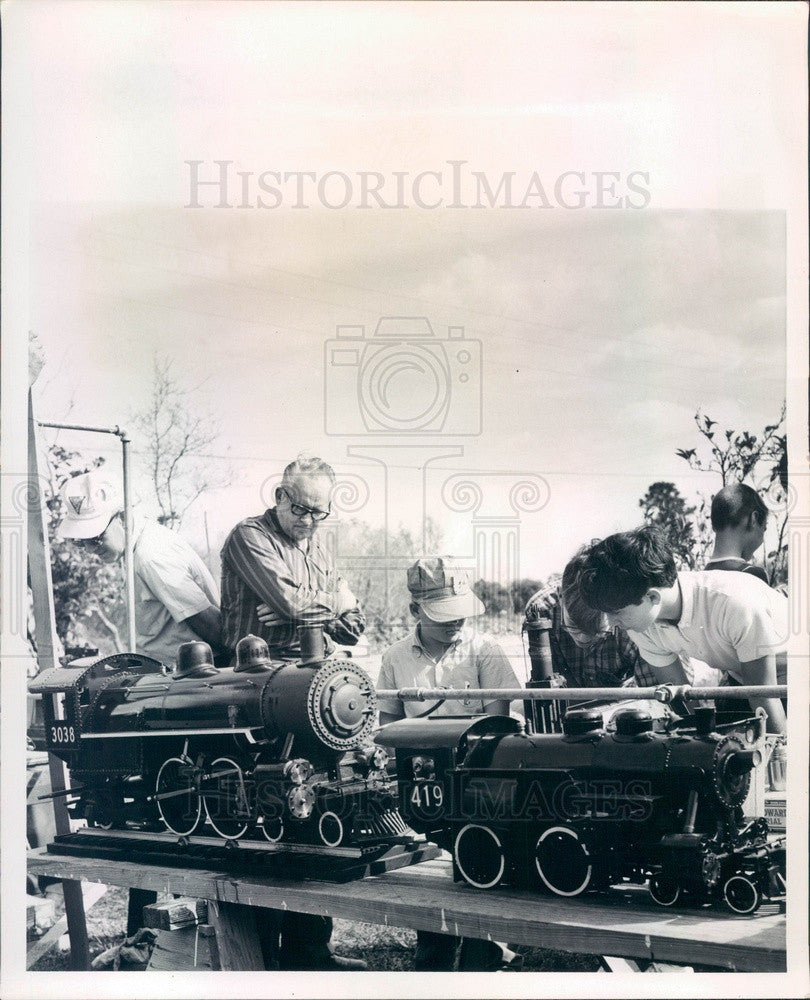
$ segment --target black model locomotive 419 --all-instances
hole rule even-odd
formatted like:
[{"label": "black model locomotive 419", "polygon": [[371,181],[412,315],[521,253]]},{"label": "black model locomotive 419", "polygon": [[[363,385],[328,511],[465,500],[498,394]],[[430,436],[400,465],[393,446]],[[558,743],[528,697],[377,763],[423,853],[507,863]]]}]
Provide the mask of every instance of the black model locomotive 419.
[{"label": "black model locomotive 419", "polygon": [[713,709],[698,709],[694,727],[667,725],[657,732],[647,711],[632,707],[615,715],[615,732],[604,729],[601,711],[579,708],[566,713],[563,733],[526,734],[520,721],[505,717],[407,719],[388,724],[376,735],[377,742],[396,753],[401,813],[411,826],[453,854],[455,877],[483,890],[503,883],[532,886],[566,898],[620,884],[646,884],[657,904],[722,902],[737,915],[755,913],[763,898],[775,899],[784,895],[785,840],[770,840],[765,818],[744,819],[742,811],[764,736],[763,718],[718,733]]},{"label": "black model locomotive 419", "polygon": [[368,739],[375,721],[376,697],[370,676],[349,657],[324,658],[316,636],[309,656],[296,663],[272,661],[262,639],[250,635],[239,643],[235,667],[217,670],[207,643],[197,642],[181,645],[174,672],[150,657],[126,654],[83,660],[42,673],[29,687],[44,696],[46,747],[67,763],[73,783],[70,814],[102,829],[166,831],[187,842],[194,833],[223,838],[228,842],[258,840],[265,844],[311,844],[329,848],[383,845],[415,839],[397,811],[395,789],[386,772],[387,753]]}]

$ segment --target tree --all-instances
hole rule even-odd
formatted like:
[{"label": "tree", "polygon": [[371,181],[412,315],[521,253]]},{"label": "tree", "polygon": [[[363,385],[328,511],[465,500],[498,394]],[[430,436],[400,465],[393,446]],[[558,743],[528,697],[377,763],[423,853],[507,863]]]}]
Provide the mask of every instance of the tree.
[{"label": "tree", "polygon": [[[771,585],[785,583],[787,579],[787,548],[786,537],[788,510],[787,438],[784,429],[786,410],[784,401],[777,422],[766,426],[760,434],[732,429],[721,430],[716,422],[698,409],[694,419],[702,439],[699,448],[679,449],[675,452],[695,470],[720,475],[720,488],[732,483],[746,481],[762,495],[772,514],[771,545],[766,541],[766,567]],[[701,554],[705,560],[712,542],[710,523],[710,499],[701,493],[697,519]]]},{"label": "tree", "polygon": [[525,607],[529,600],[543,585],[542,581],[529,578],[524,578],[512,582],[510,588],[510,592],[512,603],[512,609],[515,614],[523,614]]},{"label": "tree", "polygon": [[124,587],[123,571],[120,563],[103,564],[97,555],[68,541],[58,539],[56,532],[64,513],[60,492],[64,482],[72,476],[102,466],[104,458],[95,458],[88,465],[79,454],[54,443],[48,450],[48,469],[50,481],[50,494],[46,501],[48,509],[48,532],[51,551],[52,580],[57,633],[65,648],[87,645],[113,646],[101,652],[124,651],[121,633],[125,620]]},{"label": "tree", "polygon": [[670,546],[679,568],[694,569],[696,565],[695,538],[693,520],[695,513],[695,507],[689,507],[673,482],[659,482],[652,484],[638,504],[642,508],[645,523],[660,529]]},{"label": "tree", "polygon": [[172,359],[156,355],[153,361],[153,381],[151,397],[146,405],[132,414],[133,427],[141,434],[149,480],[160,511],[157,520],[170,528],[176,529],[193,503],[208,490],[229,486],[234,479],[229,463],[218,475],[212,466],[209,452],[219,439],[219,425],[212,413],[199,411],[193,404],[195,394],[200,387],[184,387],[174,376]]},{"label": "tree", "polygon": [[509,590],[499,582],[480,580],[474,583],[472,589],[484,605],[486,615],[497,615],[510,610],[512,605]]},{"label": "tree", "polygon": [[435,523],[428,517],[421,537],[417,537],[408,529],[401,526],[394,532],[381,527],[375,528],[356,518],[350,518],[337,524],[333,541],[337,568],[358,600],[367,618],[366,637],[373,652],[380,651],[407,633],[413,626],[413,619],[409,610],[410,598],[406,582],[406,568],[418,558],[428,553],[441,553],[441,535]]}]

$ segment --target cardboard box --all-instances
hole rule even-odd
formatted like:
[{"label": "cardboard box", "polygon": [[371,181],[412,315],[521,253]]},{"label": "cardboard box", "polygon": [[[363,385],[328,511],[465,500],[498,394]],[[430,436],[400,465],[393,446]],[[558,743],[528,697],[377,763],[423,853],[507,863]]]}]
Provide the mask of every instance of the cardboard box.
[{"label": "cardboard box", "polygon": [[772,792],[765,792],[765,804],[764,815],[768,822],[771,832],[778,833],[782,833],[786,832],[786,796],[784,791]]}]

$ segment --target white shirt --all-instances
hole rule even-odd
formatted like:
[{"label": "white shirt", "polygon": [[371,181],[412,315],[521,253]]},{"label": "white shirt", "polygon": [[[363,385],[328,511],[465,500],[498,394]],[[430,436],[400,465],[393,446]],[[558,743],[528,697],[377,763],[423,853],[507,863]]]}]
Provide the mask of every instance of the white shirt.
[{"label": "white shirt", "polygon": [[[378,689],[396,689],[416,687],[431,688],[518,688],[522,687],[502,649],[492,637],[465,626],[460,636],[438,659],[434,659],[421,643],[417,629],[412,633],[388,648],[383,655],[377,685]],[[382,698],[378,700],[380,711],[396,716],[416,716],[424,713],[437,702],[402,701]],[[431,715],[483,714],[485,705],[480,699],[444,701]]]},{"label": "white shirt", "polygon": [[682,614],[678,623],[656,623],[642,632],[628,630],[631,639],[636,643],[643,658],[654,666],[665,666],[673,662],[679,653],[707,662],[712,667],[725,671],[740,680],[739,664],[786,650],[788,635],[788,599],[754,576],[736,572],[699,571],[678,573],[682,602]]},{"label": "white shirt", "polygon": [[201,638],[183,621],[211,606],[218,608],[220,600],[218,587],[204,562],[185,540],[175,532],[152,521],[136,518],[134,552],[136,641],[137,651],[157,659],[169,666],[175,665],[179,644]]}]

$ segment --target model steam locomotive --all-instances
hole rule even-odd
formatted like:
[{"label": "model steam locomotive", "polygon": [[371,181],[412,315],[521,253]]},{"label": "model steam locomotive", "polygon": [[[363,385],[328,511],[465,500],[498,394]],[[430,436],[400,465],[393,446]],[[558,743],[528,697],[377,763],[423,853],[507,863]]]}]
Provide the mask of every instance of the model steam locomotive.
[{"label": "model steam locomotive", "polygon": [[763,717],[718,733],[713,709],[698,709],[694,727],[665,723],[657,732],[647,711],[635,707],[616,713],[614,732],[604,729],[601,710],[590,708],[571,709],[564,717],[562,733],[526,734],[520,722],[508,717],[455,717],[408,719],[390,723],[377,733],[377,742],[396,753],[400,811],[410,825],[453,854],[454,877],[482,890],[506,883],[539,888],[560,897],[573,897],[621,883],[647,884],[651,897],[661,906],[723,902],[734,914],[753,914],[763,900],[784,896],[785,844],[769,838],[765,818],[744,819],[742,809],[764,737]]},{"label": "model steam locomotive", "polygon": [[415,839],[397,811],[394,783],[386,773],[388,754],[369,740],[376,716],[376,697],[370,676],[348,657],[324,658],[320,630],[307,632],[302,662],[271,661],[265,641],[250,635],[239,642],[235,667],[217,670],[207,643],[193,642],[181,645],[174,671],[150,657],[131,654],[85,659],[41,673],[29,689],[43,695],[46,747],[68,764],[73,784],[68,812],[96,827],[168,831],[182,840],[203,832],[232,842],[257,837],[273,844],[314,844],[326,848],[388,844]]}]

